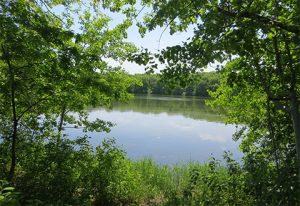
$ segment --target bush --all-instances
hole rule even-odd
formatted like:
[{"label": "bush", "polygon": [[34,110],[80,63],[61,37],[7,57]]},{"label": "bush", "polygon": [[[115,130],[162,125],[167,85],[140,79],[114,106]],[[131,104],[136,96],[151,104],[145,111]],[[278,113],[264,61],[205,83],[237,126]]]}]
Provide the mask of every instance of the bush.
[{"label": "bush", "polygon": [[49,142],[42,144],[31,143],[31,153],[20,161],[15,179],[16,192],[4,182],[0,182],[0,206],[5,205],[52,205],[56,206],[75,205],[97,206],[134,205],[193,206],[215,205],[220,206],[236,206],[241,205],[246,206],[255,205],[254,197],[247,187],[247,172],[226,152],[224,156],[225,166],[218,161],[213,158],[206,164],[192,163],[171,166],[159,165],[150,159],[133,162],[128,159],[124,150],[117,146],[114,139],[106,139],[94,151],[85,137],[74,140],[62,139],[58,142]]},{"label": "bush", "polygon": [[197,206],[211,205],[222,206],[242,205],[240,206],[254,205],[251,196],[247,194],[245,187],[245,174],[240,165],[231,158],[230,154],[224,153],[224,159],[227,165],[221,165],[220,162],[213,158],[206,164],[192,163],[188,163],[184,165],[166,166],[161,166],[156,164],[151,160],[143,160],[135,163],[135,166],[141,175],[143,183],[149,192],[148,193],[147,205],[184,206],[186,205]]},{"label": "bush", "polygon": [[126,154],[123,150],[116,146],[114,139],[103,140],[102,144],[96,148],[96,162],[92,170],[91,177],[92,187],[94,191],[94,204],[98,206],[115,205],[131,205],[138,204],[141,198],[141,193],[142,189],[140,176],[137,171],[133,168],[133,164],[126,158]]},{"label": "bush", "polygon": [[0,206],[18,206],[20,205],[19,198],[19,193],[18,193],[14,191],[14,187],[10,187],[8,186],[8,182],[4,180],[0,180]]},{"label": "bush", "polygon": [[85,172],[90,166],[92,158],[90,146],[88,146],[86,138],[81,138],[76,140],[72,140],[62,139],[59,143],[55,142],[48,142],[42,146],[36,147],[34,152],[28,157],[28,161],[22,162],[22,172],[16,176],[16,182],[17,188],[22,194],[22,204],[25,205],[29,204],[27,200],[34,200],[37,205],[89,205],[89,197],[85,182]]}]

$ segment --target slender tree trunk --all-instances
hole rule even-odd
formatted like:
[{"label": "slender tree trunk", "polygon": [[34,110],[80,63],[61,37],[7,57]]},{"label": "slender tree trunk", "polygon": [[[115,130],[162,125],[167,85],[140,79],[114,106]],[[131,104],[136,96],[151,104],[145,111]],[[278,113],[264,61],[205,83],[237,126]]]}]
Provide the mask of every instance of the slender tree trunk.
[{"label": "slender tree trunk", "polygon": [[11,181],[13,180],[15,172],[16,162],[16,146],[18,134],[17,132],[18,126],[18,119],[16,110],[15,91],[16,90],[15,85],[15,75],[14,68],[11,63],[10,58],[8,51],[7,52],[2,44],[2,46],[3,56],[8,66],[9,71],[10,91],[11,92],[10,99],[12,110],[12,119],[13,127],[12,125],[11,145],[11,164],[9,172],[8,180]]},{"label": "slender tree trunk", "polygon": [[[288,56],[288,61],[290,69],[291,74],[290,79],[291,77],[291,82],[289,91],[290,95],[290,103],[291,107],[290,112],[293,124],[294,133],[295,137],[296,148],[297,156],[297,163],[298,179],[298,184],[300,189],[300,119],[299,102],[297,92],[297,79],[299,74],[297,70],[298,69],[300,69],[300,67],[294,64],[293,58],[291,54],[291,49],[290,51],[289,43],[285,35],[284,34],[286,52]],[[300,193],[299,195],[299,202],[300,200]],[[299,38],[297,40],[299,43]]]},{"label": "slender tree trunk", "polygon": [[11,103],[12,109],[13,127],[12,135],[11,156],[11,165],[9,173],[9,178],[7,179],[11,182],[14,177],[16,164],[16,144],[18,135],[17,131],[18,123],[16,110],[15,93],[15,80],[13,68],[8,59],[10,69],[11,93]]},{"label": "slender tree trunk", "polygon": [[63,129],[64,117],[65,119],[66,111],[66,107],[65,103],[62,107],[61,114],[60,113],[60,118],[58,128],[58,133],[57,142],[58,144],[61,140],[61,133]]},{"label": "slender tree trunk", "polygon": [[271,112],[270,101],[271,100],[267,99],[267,115],[268,127],[270,134],[273,146],[273,151],[276,165],[277,173],[278,178],[279,176],[279,160],[277,151],[276,136],[274,130],[274,128],[272,123]]},{"label": "slender tree trunk", "polygon": [[[299,102],[296,89],[295,87],[296,83],[296,71],[292,69],[292,87],[290,93],[291,113],[290,111],[293,124],[294,133],[295,137],[296,148],[297,156],[297,162],[298,180],[298,185],[300,189],[300,117],[299,106]],[[298,197],[299,199],[300,202],[300,193]]]},{"label": "slender tree trunk", "polygon": [[[14,112],[12,113],[14,113],[13,127],[12,139],[11,152],[11,164],[9,174],[8,180],[11,181],[13,180],[15,172],[16,162],[16,149],[17,135],[18,137],[17,130],[18,122],[17,122],[15,114],[15,105],[13,108]],[[14,98],[12,98],[12,103],[14,100]]]},{"label": "slender tree trunk", "polygon": [[294,131],[296,143],[297,157],[298,174],[298,178],[299,184],[300,186],[300,119],[299,106],[299,102],[297,98],[296,91],[292,91],[291,94],[291,116],[292,118]]},{"label": "slender tree trunk", "polygon": [[60,119],[59,123],[58,130],[60,133],[63,129],[63,125],[64,119],[66,112],[66,106],[64,106],[66,105],[62,106],[61,114],[60,115]]}]

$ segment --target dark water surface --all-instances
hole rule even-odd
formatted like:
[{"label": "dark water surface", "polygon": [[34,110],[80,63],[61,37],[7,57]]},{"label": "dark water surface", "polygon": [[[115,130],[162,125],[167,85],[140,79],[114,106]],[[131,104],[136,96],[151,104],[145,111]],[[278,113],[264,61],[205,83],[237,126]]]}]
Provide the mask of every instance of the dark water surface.
[{"label": "dark water surface", "polygon": [[[211,156],[221,159],[224,150],[230,150],[236,159],[240,158],[241,154],[238,150],[238,144],[232,140],[232,134],[236,131],[236,127],[232,125],[225,125],[222,121],[221,116],[213,112],[211,109],[204,105],[205,100],[193,97],[163,96],[147,95],[139,95],[128,103],[115,103],[112,110],[97,108],[89,109],[91,119],[98,118],[116,123],[116,125],[110,133],[90,133],[92,145],[98,145],[105,137],[112,137],[116,138],[117,142],[127,153],[131,159],[140,159],[145,157],[149,157],[159,163],[166,164],[183,163],[189,161],[195,161],[204,162]],[[79,131],[69,130],[70,135],[75,135]]]}]

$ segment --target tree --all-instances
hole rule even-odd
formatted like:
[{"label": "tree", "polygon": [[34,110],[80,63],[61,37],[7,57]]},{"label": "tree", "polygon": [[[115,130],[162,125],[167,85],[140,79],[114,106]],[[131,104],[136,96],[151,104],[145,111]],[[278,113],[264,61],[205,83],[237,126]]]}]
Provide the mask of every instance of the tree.
[{"label": "tree", "polygon": [[243,140],[239,146],[244,154],[243,160],[244,174],[246,174],[246,187],[249,193],[254,197],[255,205],[272,204],[277,204],[280,202],[286,205],[297,205],[297,196],[299,190],[297,180],[296,148],[294,142],[294,134],[292,125],[289,114],[284,112],[268,99],[263,87],[257,82],[252,79],[247,69],[243,67],[242,60],[238,59],[227,64],[221,73],[222,77],[220,86],[217,91],[209,93],[213,99],[209,104],[216,107],[221,107],[226,114],[228,122],[238,124],[242,123],[240,131],[235,134],[234,138]]},{"label": "tree", "polygon": [[[185,31],[190,26],[194,26],[194,35],[191,39],[186,41],[182,46],[176,46],[163,49],[160,54],[155,55],[163,63],[168,65],[166,69],[162,72],[171,79],[171,77],[186,77],[190,72],[194,72],[207,65],[216,61],[221,62],[229,62],[237,60],[240,62],[232,73],[231,78],[239,77],[241,73],[249,78],[248,80],[260,86],[270,102],[280,108],[280,112],[285,112],[290,118],[290,123],[293,127],[294,135],[294,142],[296,143],[298,168],[298,177],[300,185],[300,139],[299,84],[299,37],[300,27],[299,23],[300,15],[299,16],[300,4],[296,1],[269,1],[253,0],[249,1],[235,0],[210,0],[192,1],[173,0],[169,1],[152,1],[152,7],[153,11],[145,18],[145,23],[141,31],[152,30],[158,26],[166,26],[170,28],[170,33]],[[145,57],[149,58],[146,52],[138,57]]]},{"label": "tree", "polygon": [[[27,149],[22,147],[24,142],[37,141],[42,137],[41,144],[45,138],[51,139],[55,138],[59,144],[65,121],[84,128],[86,130],[108,131],[112,124],[98,119],[94,122],[89,122],[86,115],[83,111],[86,106],[94,105],[109,105],[112,100],[127,100],[130,96],[126,91],[129,86],[135,82],[119,67],[109,66],[107,59],[113,59],[117,61],[123,61],[129,53],[138,51],[132,44],[123,41],[126,36],[126,29],[132,24],[127,19],[113,28],[108,27],[110,20],[99,10],[92,10],[92,6],[96,6],[93,1],[82,5],[80,1],[35,1],[19,0],[17,1],[1,1],[0,25],[1,29],[0,39],[0,97],[1,127],[0,134],[3,141],[0,146],[4,146],[1,156],[1,161],[4,166],[9,164],[8,181],[13,179],[18,160]],[[64,8],[61,14],[54,14],[52,7],[59,6]],[[80,119],[75,119],[67,114],[71,111],[79,113]],[[71,13],[79,17],[78,23],[73,20]],[[73,31],[71,27],[81,25],[77,31]],[[76,6],[76,14],[72,11],[72,6]],[[3,174],[7,174],[5,166]],[[56,129],[59,134],[54,134]]]},{"label": "tree", "polygon": [[[49,79],[43,78],[44,75],[55,74],[52,70],[55,66],[53,55],[55,55],[53,44],[57,44],[62,41],[69,38],[70,33],[58,29],[53,22],[49,21],[40,8],[34,6],[25,1],[15,1],[17,2],[3,1],[1,5],[1,61],[1,121],[3,128],[1,135],[5,139],[11,141],[11,164],[9,174],[9,179],[13,179],[16,162],[16,152],[18,139],[21,125],[25,128],[31,124],[33,124],[32,120],[37,116],[45,112],[45,107],[37,107],[45,102],[50,96],[54,95],[53,84]],[[32,8],[32,12],[28,11]],[[52,39],[50,37],[58,37]],[[40,94],[38,97],[36,94]],[[23,121],[25,119],[28,121]]]}]

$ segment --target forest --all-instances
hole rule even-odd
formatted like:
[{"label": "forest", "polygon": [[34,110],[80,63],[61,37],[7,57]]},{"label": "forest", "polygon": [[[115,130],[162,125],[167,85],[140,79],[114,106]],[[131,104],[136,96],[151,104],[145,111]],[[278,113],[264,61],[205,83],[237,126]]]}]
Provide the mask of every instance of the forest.
[{"label": "forest", "polygon": [[[0,206],[30,205],[34,206],[51,205],[56,206],[79,205],[111,206],[118,205],[170,205],[233,206],[279,205],[290,206],[300,205],[300,11],[299,1],[289,0],[197,0],[193,1],[179,0],[90,0],[1,0],[0,5]],[[225,115],[225,124],[242,125],[232,138],[239,142],[243,157],[241,161],[234,160],[229,152],[225,152],[221,161],[211,157],[206,163],[188,162],[182,165],[160,165],[150,159],[135,161],[128,158],[126,151],[119,147],[115,139],[106,139],[94,148],[90,143],[89,132],[109,132],[114,123],[100,119],[90,120],[85,108],[92,107],[110,107],[114,101],[126,102],[134,96],[130,93],[151,93],[209,97],[205,103]],[[140,48],[127,41],[128,31],[133,25],[137,26],[141,36],[161,27],[172,35],[192,29],[194,35],[180,44],[156,51]],[[149,74],[129,75],[121,65],[126,61],[142,65]],[[71,139],[64,131],[66,126],[82,129],[84,135]],[[122,21],[113,24],[107,12],[115,13],[122,16]],[[218,72],[204,72],[210,64],[218,64]],[[111,61],[119,62],[121,66],[112,66]]]},{"label": "forest", "polygon": [[193,75],[192,81],[189,81],[187,85],[181,86],[180,84],[170,85],[161,80],[160,75],[156,74],[138,74],[132,75],[134,79],[138,80],[142,84],[135,84],[130,86],[127,91],[133,94],[147,94],[170,95],[176,95],[197,96],[207,98],[209,97],[209,91],[215,91],[219,84],[219,73],[213,72],[205,72],[197,75]]}]

